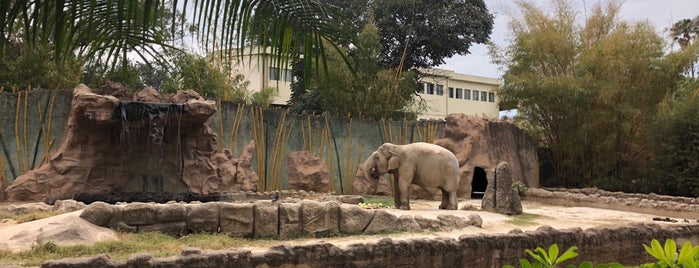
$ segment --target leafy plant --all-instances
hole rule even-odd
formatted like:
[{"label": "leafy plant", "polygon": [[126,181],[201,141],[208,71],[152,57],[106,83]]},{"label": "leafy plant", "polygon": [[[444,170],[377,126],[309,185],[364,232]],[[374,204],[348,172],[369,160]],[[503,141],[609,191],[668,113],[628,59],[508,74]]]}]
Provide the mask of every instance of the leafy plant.
[{"label": "leafy plant", "polygon": [[678,253],[675,241],[671,239],[667,239],[663,247],[658,240],[653,239],[650,246],[644,244],[644,249],[651,255],[659,261],[653,264],[646,264],[641,267],[656,268],[695,268],[699,267],[699,246],[693,246],[689,241],[685,242]]},{"label": "leafy plant", "polygon": [[512,186],[514,190],[515,189],[521,198],[522,197],[523,197],[528,189],[528,188],[524,182],[520,181],[515,181]]},{"label": "leafy plant", "polygon": [[[548,252],[541,247],[537,247],[534,251],[528,249],[524,251],[531,256],[535,261],[534,263],[529,262],[529,260],[525,259],[520,259],[520,264],[522,268],[553,268],[565,261],[569,260],[578,256],[577,250],[577,246],[572,246],[559,256],[559,249],[556,243],[549,247]],[[507,265],[503,268],[514,268],[514,266]],[[586,266],[580,266],[583,267],[588,267]]]}]

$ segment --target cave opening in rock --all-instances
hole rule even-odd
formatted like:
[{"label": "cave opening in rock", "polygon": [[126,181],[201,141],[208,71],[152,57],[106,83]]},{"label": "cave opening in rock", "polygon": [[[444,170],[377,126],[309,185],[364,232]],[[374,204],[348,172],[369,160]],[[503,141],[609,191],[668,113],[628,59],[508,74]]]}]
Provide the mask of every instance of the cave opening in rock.
[{"label": "cave opening in rock", "polygon": [[473,174],[473,177],[471,185],[472,186],[471,197],[473,199],[479,199],[483,198],[485,192],[488,184],[486,173],[484,169],[480,167],[475,167]]}]

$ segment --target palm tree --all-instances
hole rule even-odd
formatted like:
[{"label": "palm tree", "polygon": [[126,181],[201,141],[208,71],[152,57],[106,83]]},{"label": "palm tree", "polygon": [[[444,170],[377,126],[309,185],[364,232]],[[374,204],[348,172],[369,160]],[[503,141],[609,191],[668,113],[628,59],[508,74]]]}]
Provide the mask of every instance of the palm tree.
[{"label": "palm tree", "polygon": [[[699,15],[693,19],[683,19],[676,22],[670,29],[670,34],[674,41],[677,41],[681,49],[686,49],[699,35]],[[691,76],[694,77],[695,75],[695,66],[696,65],[692,64],[689,70]]]},{"label": "palm tree", "polygon": [[678,42],[678,43],[682,49],[686,48],[696,37],[699,32],[699,15],[693,19],[683,19],[676,22],[670,29],[670,33],[673,39]]},{"label": "palm tree", "polygon": [[113,63],[128,59],[127,54],[134,53],[145,60],[160,59],[161,48],[173,46],[168,37],[186,27],[178,23],[178,14],[189,19],[197,29],[198,41],[209,51],[226,51],[252,44],[270,47],[279,58],[293,58],[302,53],[309,61],[324,56],[322,41],[327,40],[336,47],[347,40],[343,32],[337,28],[339,17],[334,9],[315,0],[231,0],[205,1],[151,0],[1,0],[0,5],[0,57],[10,52],[19,42],[29,49],[48,47],[52,49],[54,59],[59,62],[81,59],[97,59]]}]

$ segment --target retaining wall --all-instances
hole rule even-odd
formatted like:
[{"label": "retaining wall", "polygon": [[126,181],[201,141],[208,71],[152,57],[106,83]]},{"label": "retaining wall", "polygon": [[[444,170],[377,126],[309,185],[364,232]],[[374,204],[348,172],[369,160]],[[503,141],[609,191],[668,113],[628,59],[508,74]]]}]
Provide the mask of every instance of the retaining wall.
[{"label": "retaining wall", "polygon": [[560,249],[564,250],[571,246],[578,246],[579,257],[565,264],[571,264],[589,260],[596,264],[618,262],[628,265],[636,265],[654,261],[641,246],[649,243],[653,239],[664,240],[670,238],[681,244],[690,239],[695,245],[699,244],[699,225],[668,225],[642,224],[622,227],[591,228],[584,231],[579,228],[562,230],[556,230],[549,227],[541,227],[535,231],[523,232],[515,230],[505,234],[497,234],[463,235],[457,239],[445,238],[399,240],[386,238],[374,243],[356,243],[343,248],[327,243],[321,243],[309,245],[289,246],[284,245],[271,248],[267,251],[253,253],[248,250],[233,249],[229,250],[204,252],[200,250],[191,248],[183,250],[180,255],[166,258],[155,258],[146,254],[134,254],[126,261],[112,261],[105,255],[89,258],[51,260],[43,263],[41,267],[232,267],[424,267],[499,267],[508,264],[517,266],[519,258],[526,258],[524,250],[558,244]]}]

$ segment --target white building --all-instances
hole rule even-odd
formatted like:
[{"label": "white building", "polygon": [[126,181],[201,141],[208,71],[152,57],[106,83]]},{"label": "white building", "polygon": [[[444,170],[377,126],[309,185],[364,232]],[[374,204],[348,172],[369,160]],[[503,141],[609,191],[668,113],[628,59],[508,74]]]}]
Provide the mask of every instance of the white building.
[{"label": "white building", "polygon": [[[426,76],[421,79],[422,90],[417,93],[426,102],[427,110],[418,115],[418,119],[444,119],[449,113],[461,113],[492,118],[498,118],[499,110],[497,92],[503,80],[457,73],[451,70],[437,69],[420,69]],[[243,75],[250,83],[248,89],[253,92],[269,87],[278,88],[279,95],[273,103],[279,105],[286,105],[291,95],[290,86],[292,79],[291,67],[285,68],[275,68],[273,62],[275,58],[269,51],[258,51],[254,49],[250,52],[246,50],[243,57],[235,60],[232,64],[232,69]]]},{"label": "white building", "polygon": [[451,70],[437,69],[421,69],[426,76],[421,79],[422,90],[417,93],[427,103],[427,110],[418,116],[418,119],[443,119],[447,115],[453,113],[460,113],[483,116],[491,118],[498,118],[499,113],[499,109],[497,92],[502,83],[500,79],[489,78],[457,73]]}]

